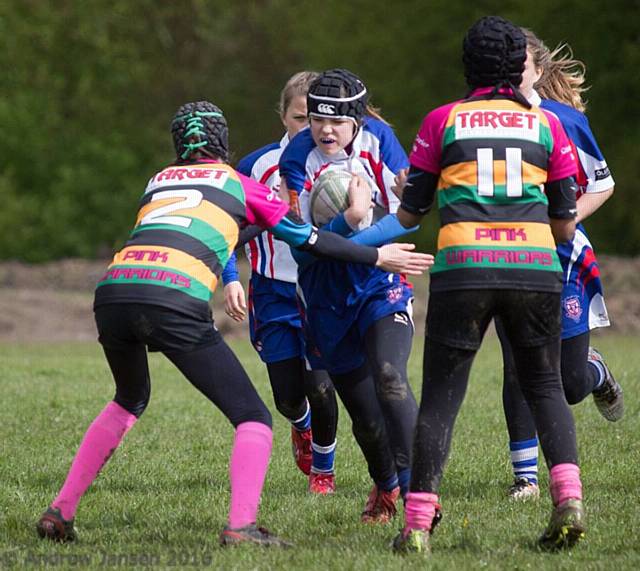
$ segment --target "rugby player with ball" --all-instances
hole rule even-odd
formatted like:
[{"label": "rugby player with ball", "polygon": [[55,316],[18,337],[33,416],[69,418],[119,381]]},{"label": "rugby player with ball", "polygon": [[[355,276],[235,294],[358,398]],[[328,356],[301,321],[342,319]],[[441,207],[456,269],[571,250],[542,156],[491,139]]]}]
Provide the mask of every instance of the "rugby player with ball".
[{"label": "rugby player with ball", "polygon": [[[369,268],[361,264],[316,261],[312,263],[299,261],[298,289],[304,311],[307,348],[306,357],[311,367],[327,370],[351,418],[354,435],[365,457],[373,484],[361,518],[365,522],[388,522],[396,513],[396,500],[408,489],[412,438],[417,412],[417,405],[407,379],[407,364],[413,336],[413,324],[411,318],[412,288],[402,275]],[[392,191],[396,175],[408,166],[408,159],[392,129],[368,104],[368,92],[363,82],[351,72],[343,69],[325,71],[311,85],[306,99],[311,128],[302,131],[288,144],[280,159],[281,189],[294,205],[298,204],[303,220],[320,223],[347,206],[343,191],[348,177],[349,206],[329,224],[329,228],[340,233],[349,234],[358,230],[371,211],[377,224],[353,237],[363,243],[380,243],[405,231],[394,216],[400,202]]]}]

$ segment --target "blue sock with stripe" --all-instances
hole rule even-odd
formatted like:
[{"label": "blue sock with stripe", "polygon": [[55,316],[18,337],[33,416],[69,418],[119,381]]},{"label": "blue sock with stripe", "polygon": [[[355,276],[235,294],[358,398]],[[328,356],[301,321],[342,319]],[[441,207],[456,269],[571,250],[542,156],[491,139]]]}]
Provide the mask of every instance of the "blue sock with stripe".
[{"label": "blue sock with stripe", "polygon": [[303,416],[296,420],[290,420],[293,427],[297,430],[301,432],[308,430],[311,426],[311,413],[310,406],[308,401],[306,401],[306,411]]},{"label": "blue sock with stripe", "polygon": [[591,366],[595,369],[596,373],[596,381],[593,390],[596,390],[602,386],[606,377],[606,372],[603,364],[595,359],[588,361],[587,366]]},{"label": "blue sock with stripe", "polygon": [[334,472],[335,452],[337,441],[334,441],[330,446],[320,446],[312,441],[312,461],[311,472],[316,473],[333,474]]},{"label": "blue sock with stripe", "polygon": [[525,478],[531,482],[537,484],[538,480],[538,439],[535,437],[532,439],[521,441],[510,441],[511,461],[515,478]]}]

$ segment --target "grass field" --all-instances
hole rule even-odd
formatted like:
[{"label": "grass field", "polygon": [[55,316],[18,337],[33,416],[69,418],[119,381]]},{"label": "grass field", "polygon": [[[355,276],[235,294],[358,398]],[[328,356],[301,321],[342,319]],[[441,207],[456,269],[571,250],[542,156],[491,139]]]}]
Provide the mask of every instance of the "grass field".
[{"label": "grass field", "polygon": [[[35,521],[59,488],[86,427],[114,394],[108,370],[98,345],[0,345],[2,396],[0,406],[0,567],[27,568],[128,568],[299,569],[414,569],[427,567],[419,557],[401,558],[390,553],[389,544],[402,519],[389,526],[367,527],[358,522],[370,485],[364,463],[351,435],[349,420],[342,408],[338,438],[337,467],[338,493],[333,497],[312,497],[306,493],[306,479],[295,469],[291,455],[287,423],[275,412],[264,370],[246,341],[232,343],[274,414],[275,429],[274,452],[262,500],[260,523],[296,543],[296,549],[287,551],[244,548],[221,550],[216,538],[225,521],[228,503],[227,465],[233,431],[224,418],[172,368],[167,359],[151,356],[152,396],[150,407],[82,501],[77,515],[78,543],[61,546],[40,541],[33,530]],[[640,569],[640,422],[638,392],[640,388],[640,339],[603,334],[594,339],[625,388],[627,417],[613,425],[600,417],[590,399],[575,407],[589,527],[588,539],[569,554],[546,555],[535,550],[534,541],[546,523],[550,511],[546,469],[542,469],[542,499],[535,503],[513,504],[504,497],[511,480],[506,431],[500,402],[501,366],[495,338],[488,339],[473,368],[470,388],[456,427],[452,452],[441,491],[444,519],[433,538],[434,553],[427,566],[433,569]],[[419,388],[421,346],[416,342],[410,368],[414,389]]]}]

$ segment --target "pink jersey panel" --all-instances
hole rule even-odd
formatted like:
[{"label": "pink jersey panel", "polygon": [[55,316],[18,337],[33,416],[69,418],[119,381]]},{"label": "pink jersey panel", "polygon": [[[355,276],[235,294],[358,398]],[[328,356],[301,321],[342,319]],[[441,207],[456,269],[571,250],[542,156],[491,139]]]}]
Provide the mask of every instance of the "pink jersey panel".
[{"label": "pink jersey panel", "polygon": [[435,109],[424,118],[413,145],[409,158],[410,164],[418,168],[436,175],[441,172],[440,162],[442,147],[443,134],[450,111],[459,102],[453,102]]},{"label": "pink jersey panel", "polygon": [[247,219],[250,224],[255,224],[266,229],[276,225],[286,214],[289,210],[289,205],[284,202],[277,196],[269,201],[268,197],[273,194],[270,188],[238,172],[245,194]]},{"label": "pink jersey panel", "polygon": [[545,114],[549,121],[550,130],[554,141],[553,149],[549,157],[549,161],[547,167],[547,181],[554,181],[560,180],[569,176],[576,176],[578,169],[578,157],[575,156],[574,148],[571,144],[565,131],[556,115],[548,111],[541,109]]}]

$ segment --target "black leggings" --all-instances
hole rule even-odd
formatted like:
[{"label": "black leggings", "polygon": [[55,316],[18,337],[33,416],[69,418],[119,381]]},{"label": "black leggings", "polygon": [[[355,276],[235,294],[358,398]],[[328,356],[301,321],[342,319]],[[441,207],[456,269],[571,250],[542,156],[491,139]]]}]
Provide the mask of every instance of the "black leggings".
[{"label": "black leggings", "polygon": [[413,334],[413,327],[406,313],[397,313],[385,317],[374,323],[367,331],[364,338],[367,357],[366,365],[344,374],[330,376],[351,418],[353,433],[366,459],[370,475],[375,482],[383,482],[394,476],[398,470],[410,467],[412,439],[417,415],[417,404],[407,379],[407,365]]},{"label": "black leggings", "polygon": [[[165,354],[193,385],[197,389],[222,411],[234,427],[244,422],[259,422],[269,426],[273,425],[271,415],[259,396],[242,366],[230,348],[222,340],[215,344],[184,353],[170,352]],[[103,348],[116,384],[115,402],[137,417],[142,415],[150,399],[150,379],[145,344],[136,344],[123,349]]]},{"label": "black leggings", "polygon": [[95,317],[101,343],[116,384],[115,402],[137,417],[141,416],[149,402],[150,394],[150,379],[147,357],[147,346],[152,350],[160,351],[176,365],[189,381],[195,387],[219,408],[234,426],[247,421],[259,422],[271,426],[272,422],[271,415],[257,393],[243,367],[217,331],[210,316],[203,315],[199,318],[154,305],[122,303],[118,304],[101,305],[95,309]]},{"label": "black leggings", "polygon": [[[465,395],[471,365],[475,356],[476,351],[453,348],[428,339],[425,344],[424,363],[425,375],[414,450],[411,491],[437,493],[450,446],[454,423]],[[518,367],[521,389],[531,409],[535,423],[539,428],[539,438],[549,467],[561,463],[577,463],[577,450],[575,444],[575,428],[565,400],[552,363],[559,349],[557,343],[553,342],[543,346],[514,349]],[[541,363],[547,365],[540,370]],[[536,367],[540,372],[534,374]]]},{"label": "black leggings", "polygon": [[[507,339],[501,320],[495,319],[495,325],[502,348],[504,365],[503,404],[510,440],[514,442],[533,439],[536,435],[535,424],[525,399],[519,387],[511,345]],[[587,357],[591,334],[587,332],[580,335],[561,341],[561,375],[564,393],[567,401],[571,405],[579,403],[592,392],[598,381],[598,376],[596,370],[588,365]]]},{"label": "black leggings", "polygon": [[303,359],[297,357],[266,364],[276,407],[279,412],[289,420],[294,420],[303,416],[306,410],[305,396],[310,404],[313,441],[320,446],[330,446],[335,441],[337,429],[338,415],[338,409],[334,386],[326,371],[306,371]]},{"label": "black leggings", "polygon": [[[558,295],[516,290],[463,290],[459,291],[430,293],[427,323],[427,333],[423,361],[423,387],[413,452],[411,491],[437,493],[450,447],[455,420],[465,395],[471,366],[481,340],[492,317],[499,315],[504,318],[505,332],[513,342],[513,354],[520,387],[532,413],[548,467],[561,463],[577,463],[577,448],[573,417],[564,396],[560,378],[559,362],[560,358],[560,311]],[[431,337],[433,332],[443,340],[436,340]]]}]

